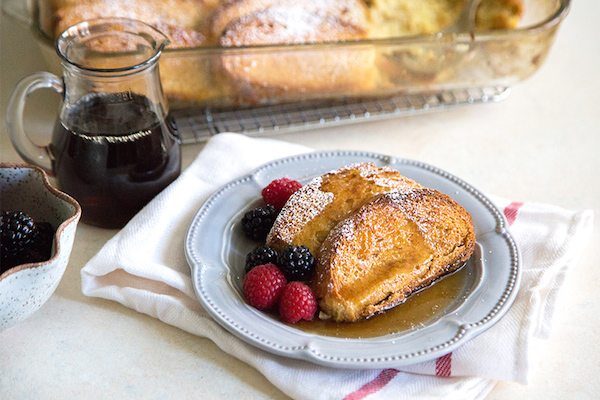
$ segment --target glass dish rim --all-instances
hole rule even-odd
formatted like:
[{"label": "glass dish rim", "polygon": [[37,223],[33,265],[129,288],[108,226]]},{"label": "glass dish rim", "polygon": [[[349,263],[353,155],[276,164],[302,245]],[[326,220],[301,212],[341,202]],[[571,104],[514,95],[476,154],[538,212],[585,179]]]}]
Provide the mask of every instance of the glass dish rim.
[{"label": "glass dish rim", "polygon": [[[381,38],[312,43],[290,44],[272,44],[225,47],[215,45],[178,48],[165,48],[163,55],[167,56],[177,54],[193,53],[218,54],[231,54],[253,52],[276,51],[311,51],[334,48],[390,46],[439,43],[456,44],[478,42],[482,42],[507,38],[521,34],[530,34],[549,29],[559,24],[568,14],[572,0],[560,0],[556,11],[545,19],[532,25],[514,29],[491,30],[480,33],[465,32],[459,33],[441,33],[422,35],[416,35]],[[53,47],[55,40],[49,37],[41,28],[37,18],[33,18],[32,28],[37,37]]]}]

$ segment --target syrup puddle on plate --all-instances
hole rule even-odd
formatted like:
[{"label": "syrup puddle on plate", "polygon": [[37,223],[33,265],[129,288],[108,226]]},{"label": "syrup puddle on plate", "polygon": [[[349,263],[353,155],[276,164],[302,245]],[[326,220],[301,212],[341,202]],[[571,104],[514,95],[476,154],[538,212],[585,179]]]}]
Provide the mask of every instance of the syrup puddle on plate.
[{"label": "syrup puddle on plate", "polygon": [[458,271],[440,280],[431,286],[413,295],[404,303],[366,320],[350,323],[340,323],[329,320],[302,321],[292,326],[306,332],[327,336],[342,338],[372,338],[412,330],[426,325],[435,321],[464,300],[469,283],[472,279],[473,268],[471,263],[468,263]]}]

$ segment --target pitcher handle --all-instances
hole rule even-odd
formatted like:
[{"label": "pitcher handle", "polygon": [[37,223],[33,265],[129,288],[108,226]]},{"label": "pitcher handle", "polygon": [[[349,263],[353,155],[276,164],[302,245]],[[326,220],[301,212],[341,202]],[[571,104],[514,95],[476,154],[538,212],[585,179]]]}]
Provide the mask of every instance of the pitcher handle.
[{"label": "pitcher handle", "polygon": [[9,101],[6,119],[8,133],[13,145],[18,153],[25,161],[38,166],[52,174],[52,165],[47,150],[46,146],[39,146],[30,140],[25,132],[23,122],[23,114],[27,96],[36,90],[43,88],[50,88],[60,94],[64,92],[64,86],[62,80],[55,75],[47,72],[37,72],[21,80],[17,85]]},{"label": "pitcher handle", "polygon": [[19,22],[28,27],[32,26],[33,22],[32,16],[37,10],[37,2],[30,1],[14,0],[4,0],[2,6],[2,11],[12,18]]}]

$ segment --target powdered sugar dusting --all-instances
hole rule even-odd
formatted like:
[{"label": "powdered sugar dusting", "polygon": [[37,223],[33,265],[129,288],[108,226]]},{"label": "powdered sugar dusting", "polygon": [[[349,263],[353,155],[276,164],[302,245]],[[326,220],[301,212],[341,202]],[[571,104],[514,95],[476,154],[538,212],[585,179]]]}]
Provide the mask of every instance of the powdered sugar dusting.
[{"label": "powdered sugar dusting", "polygon": [[333,193],[321,191],[322,177],[317,177],[292,195],[276,219],[274,224],[267,238],[267,244],[275,240],[280,240],[287,243],[291,243],[302,227],[318,215],[332,202],[334,197]]},{"label": "powdered sugar dusting", "polygon": [[[340,239],[351,241],[354,239],[356,232],[356,224],[354,219],[348,218],[336,226],[330,234],[332,238],[333,237]],[[331,242],[335,243],[338,240],[332,240]]]},{"label": "powdered sugar dusting", "polygon": [[305,2],[298,2],[290,0],[276,2],[255,0],[248,3],[230,3],[219,11],[213,23],[212,31],[215,36],[220,37],[220,44],[224,46],[239,46],[255,44],[290,44],[345,40],[363,38],[366,32],[366,20],[364,7],[360,1],[354,0],[325,0]]},{"label": "powdered sugar dusting", "polygon": [[[327,174],[335,174],[350,170],[357,170],[362,178],[381,187],[389,188],[393,188],[394,191],[403,191],[412,187],[418,188],[422,186],[414,181],[399,174],[398,171],[388,166],[377,167],[373,162],[363,162],[348,165],[331,172]],[[399,182],[407,183],[406,188],[397,186]],[[386,176],[387,173],[390,176]]]},{"label": "powdered sugar dusting", "polygon": [[251,14],[243,16],[238,20],[229,25],[219,41],[222,46],[239,46],[257,44],[291,44],[310,43],[348,39],[356,39],[360,37],[360,30],[351,26],[344,26],[337,16],[317,11],[313,12],[301,6],[290,6],[286,7],[273,7]]},{"label": "powdered sugar dusting", "polygon": [[[141,0],[104,0],[102,1],[70,2],[57,9],[55,17],[56,21],[55,31],[57,35],[70,26],[78,22],[103,17],[119,17],[140,20],[155,27],[168,36],[171,42],[170,48],[183,48],[200,46],[206,44],[206,37],[199,28],[199,21],[206,17],[207,7],[201,2],[191,0],[181,1],[174,0],[155,2],[149,2]],[[99,48],[104,51],[125,51],[128,49],[111,48],[105,49]],[[130,47],[135,45],[129,42]]]},{"label": "powdered sugar dusting", "polygon": [[[398,171],[386,166],[382,167],[378,167],[371,163],[362,163],[357,166],[361,176],[362,177],[374,183],[379,186],[384,187],[396,188],[398,183],[399,179],[404,179],[409,182],[413,183],[418,186],[416,182],[408,180],[408,179],[398,175]],[[391,174],[391,177],[387,177],[385,173]]]},{"label": "powdered sugar dusting", "polygon": [[448,235],[440,235],[440,220],[444,220],[452,214],[457,214],[457,210],[462,208],[449,197],[436,190],[428,188],[421,188],[423,189],[405,192],[392,192],[382,195],[381,201],[390,201],[403,212],[406,218],[414,223],[425,240],[430,246],[438,248],[449,248],[455,246],[448,243]]},{"label": "powdered sugar dusting", "polygon": [[[436,209],[433,213],[422,213],[419,209],[422,204],[421,202],[425,196],[432,195],[435,191],[431,189],[425,188],[419,186],[394,189],[390,191],[378,195],[372,200],[356,211],[353,216],[342,221],[331,231],[327,239],[323,244],[320,256],[320,260],[325,260],[340,256],[340,245],[354,241],[359,224],[364,226],[363,222],[374,205],[379,202],[392,202],[404,215],[408,220],[413,221],[429,245],[433,242],[428,232],[427,226],[434,222]],[[380,229],[376,226],[373,231],[377,231]],[[382,220],[374,223],[386,223]],[[433,206],[428,204],[429,208]]]},{"label": "powdered sugar dusting", "polygon": [[[316,217],[330,204],[334,201],[334,193],[325,191],[322,184],[334,176],[341,176],[346,172],[351,171],[359,174],[362,179],[383,189],[378,192],[399,191],[408,191],[422,186],[400,174],[395,170],[389,167],[379,167],[370,162],[364,162],[348,165],[327,173],[315,179],[295,193],[288,201],[276,220],[267,238],[267,243],[276,246],[282,242],[287,244],[292,243],[309,221]],[[345,230],[339,234],[352,235],[352,229],[341,223],[339,229]]]}]

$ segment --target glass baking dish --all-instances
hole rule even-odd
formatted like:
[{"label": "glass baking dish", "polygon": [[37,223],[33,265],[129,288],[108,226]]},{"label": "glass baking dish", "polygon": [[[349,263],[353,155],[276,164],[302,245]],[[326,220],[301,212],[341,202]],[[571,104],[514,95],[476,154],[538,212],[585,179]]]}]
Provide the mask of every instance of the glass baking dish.
[{"label": "glass baking dish", "polygon": [[[202,47],[166,50],[160,61],[161,79],[172,108],[236,108],[252,106],[280,104],[303,101],[348,98],[366,98],[493,86],[510,86],[531,76],[545,60],[556,33],[570,6],[570,0],[523,0],[524,13],[517,29],[467,33],[408,36],[391,38],[315,44],[251,46],[230,48],[216,47]],[[52,20],[51,12],[43,7],[44,1],[30,0],[27,8],[23,1],[9,0],[3,7],[6,12],[30,25],[51,70],[59,72],[59,60],[54,51],[53,40],[46,32]]]}]

